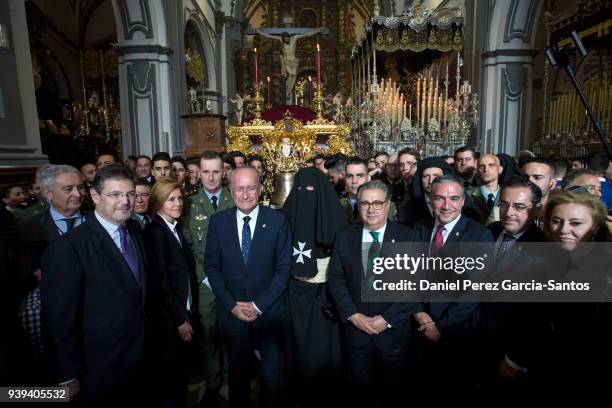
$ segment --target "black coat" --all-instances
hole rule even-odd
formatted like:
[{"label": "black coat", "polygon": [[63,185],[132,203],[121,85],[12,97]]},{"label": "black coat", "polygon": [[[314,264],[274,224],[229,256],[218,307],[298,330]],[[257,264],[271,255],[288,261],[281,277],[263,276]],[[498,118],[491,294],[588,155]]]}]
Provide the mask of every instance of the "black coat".
[{"label": "black coat", "polygon": [[159,215],[155,215],[152,221],[148,224],[143,233],[144,241],[147,251],[149,268],[148,273],[148,292],[153,320],[157,329],[170,332],[172,336],[181,341],[179,337],[177,328],[190,319],[186,307],[188,296],[188,289],[191,289],[191,310],[198,310],[198,284],[195,272],[194,259],[188,246],[185,242],[179,227],[177,231],[183,244],[181,245]]},{"label": "black coat", "polygon": [[[362,302],[362,285],[365,275],[362,262],[363,243],[362,245],[363,224],[351,224],[338,232],[334,245],[334,249],[328,272],[328,286],[342,322],[348,323],[348,318],[355,313],[360,313],[370,316],[380,315],[394,327],[399,327],[410,321],[412,314],[417,311],[419,304],[407,302]],[[410,228],[388,220],[386,227],[380,254],[386,254],[393,242],[416,242],[416,233]]]},{"label": "black coat", "polygon": [[[478,257],[483,256],[482,250],[492,250],[493,237],[488,229],[481,224],[468,217],[462,215],[449,235],[439,255],[441,257]],[[434,320],[439,331],[443,336],[460,328],[470,322],[478,306],[478,302],[462,301],[453,302],[445,300],[441,301],[432,298],[427,308],[430,316]],[[431,243],[431,237],[435,223],[435,219],[431,218],[418,223],[415,227],[420,242]],[[460,275],[451,272],[449,279],[469,279],[473,281],[481,280],[478,271],[474,270]],[[474,294],[469,291],[460,295],[469,298],[475,298]],[[487,253],[487,258],[492,259],[491,253]],[[486,243],[491,243],[490,247],[486,249]]]},{"label": "black coat", "polygon": [[142,363],[147,327],[145,312],[147,262],[140,227],[130,219],[126,224],[138,255],[141,280],[139,284],[112,238],[93,215],[83,224],[47,247],[42,260],[41,300],[43,329],[47,340],[45,347],[53,361],[56,381],[61,382],[76,378],[80,379],[81,399],[86,400],[112,399],[111,395],[131,385],[136,371]]}]

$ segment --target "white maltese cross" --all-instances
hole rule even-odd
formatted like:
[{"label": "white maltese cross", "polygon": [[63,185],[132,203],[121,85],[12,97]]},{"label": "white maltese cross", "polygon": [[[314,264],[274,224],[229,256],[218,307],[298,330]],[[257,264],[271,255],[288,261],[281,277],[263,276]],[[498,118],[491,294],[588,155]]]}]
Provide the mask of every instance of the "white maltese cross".
[{"label": "white maltese cross", "polygon": [[304,250],[306,243],[304,242],[299,242],[298,240],[298,245],[299,249],[293,247],[293,256],[298,255],[298,257],[296,261],[296,263],[300,263],[304,264],[304,256],[311,258],[311,253],[312,249],[306,250]]}]

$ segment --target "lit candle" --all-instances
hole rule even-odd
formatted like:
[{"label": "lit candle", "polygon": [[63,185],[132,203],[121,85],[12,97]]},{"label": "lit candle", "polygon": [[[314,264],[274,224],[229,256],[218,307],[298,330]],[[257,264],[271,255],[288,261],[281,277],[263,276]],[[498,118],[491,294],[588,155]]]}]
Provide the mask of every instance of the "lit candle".
[{"label": "lit candle", "polygon": [[409,119],[411,122],[411,114],[412,108],[412,104],[410,104],[409,107]]},{"label": "lit candle", "polygon": [[440,94],[438,101],[438,119],[441,123],[442,119],[442,97]]},{"label": "lit candle", "polygon": [[267,76],[267,103],[268,107],[271,107],[272,102],[271,99],[271,95],[270,76]]},{"label": "lit candle", "polygon": [[419,112],[420,92],[420,88],[421,82],[420,75],[418,76],[417,85],[417,98],[416,102],[417,112],[417,121],[419,118]]},{"label": "lit candle", "polygon": [[321,85],[321,81],[320,62],[320,47],[318,43],[317,44],[316,61],[317,79],[317,83],[319,87]]},{"label": "lit candle", "polygon": [[312,102],[312,80],[311,76],[308,76],[308,98],[309,106]]},{"label": "lit candle", "polygon": [[253,60],[254,65],[254,69],[255,85],[257,86],[259,83],[258,61],[257,52],[257,48],[254,48]]}]

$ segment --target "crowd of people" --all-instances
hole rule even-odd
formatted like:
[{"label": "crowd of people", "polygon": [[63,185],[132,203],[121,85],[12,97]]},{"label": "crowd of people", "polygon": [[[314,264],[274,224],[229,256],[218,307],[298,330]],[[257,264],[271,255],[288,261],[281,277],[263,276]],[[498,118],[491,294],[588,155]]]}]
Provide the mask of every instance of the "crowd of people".
[{"label": "crowd of people", "polygon": [[[357,407],[396,406],[400,400],[472,399],[500,391],[509,398],[531,392],[583,393],[605,391],[612,359],[606,349],[612,338],[612,302],[552,303],[484,302],[429,298],[418,301],[366,301],[361,289],[372,286],[374,259],[393,252],[394,243],[420,243],[429,256],[461,256],[452,244],[491,244],[491,269],[497,273],[582,266],[603,267],[593,260],[612,256],[609,246],[588,244],[609,243],[612,229],[612,162],[603,151],[574,160],[540,158],[525,150],[515,157],[504,154],[480,154],[471,147],[460,147],[452,156],[422,157],[412,148],[366,158],[316,155],[298,173],[282,210],[265,206],[262,185],[267,163],[259,156],[207,151],[197,158],[172,157],[166,152],[120,160],[112,154],[101,154],[94,163],[84,163],[79,169],[61,163],[39,167],[30,191],[16,184],[3,190],[0,211],[0,240],[2,337],[0,341],[0,385],[65,386],[74,404],[85,406],[114,406],[119,400],[139,406],[214,407],[228,402],[231,407],[268,406],[310,407],[319,406]],[[525,243],[558,243],[556,256],[522,249]],[[605,263],[601,273],[601,285],[612,285]],[[193,393],[198,380],[204,392]]]}]

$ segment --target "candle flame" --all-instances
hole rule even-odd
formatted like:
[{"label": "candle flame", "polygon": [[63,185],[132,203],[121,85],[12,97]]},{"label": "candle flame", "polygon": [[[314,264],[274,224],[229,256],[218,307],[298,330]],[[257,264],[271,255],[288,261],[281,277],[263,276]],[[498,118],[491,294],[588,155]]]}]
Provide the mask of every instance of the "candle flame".
[{"label": "candle flame", "polygon": [[312,79],[310,75],[308,77],[309,82],[310,81],[312,81]]},{"label": "candle flame", "polygon": [[320,48],[318,42],[317,45],[317,51],[320,51]]},{"label": "candle flame", "polygon": [[267,76],[267,81],[270,82],[270,76]]},{"label": "candle flame", "polygon": [[257,53],[257,48],[254,48],[254,52]]}]

